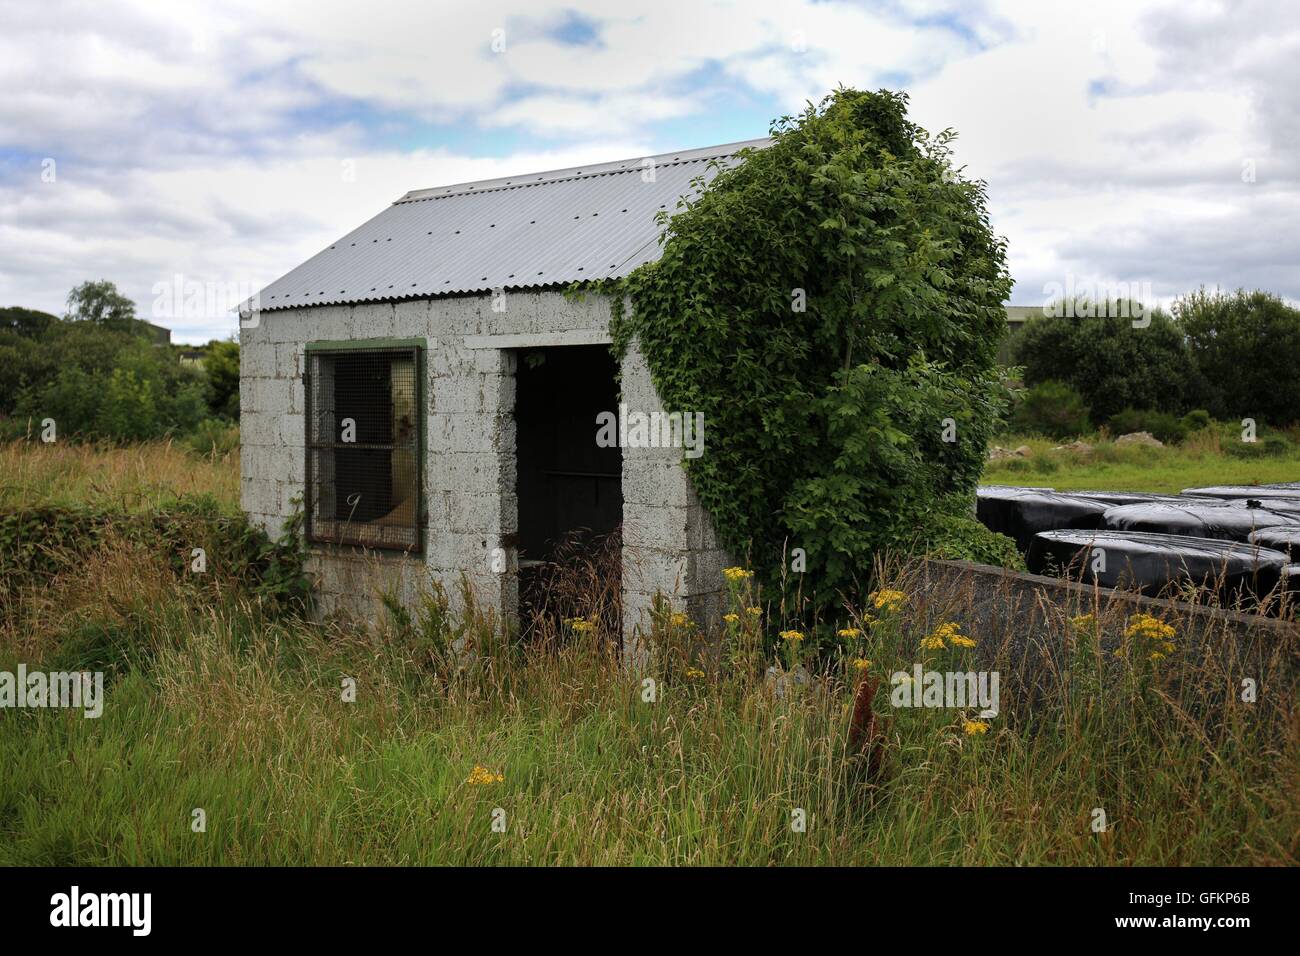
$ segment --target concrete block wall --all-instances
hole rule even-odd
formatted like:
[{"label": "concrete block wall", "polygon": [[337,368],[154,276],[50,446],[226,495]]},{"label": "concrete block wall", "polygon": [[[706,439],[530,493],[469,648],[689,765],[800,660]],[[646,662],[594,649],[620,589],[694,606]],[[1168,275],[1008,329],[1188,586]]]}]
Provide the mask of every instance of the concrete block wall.
[{"label": "concrete block wall", "polygon": [[1068,621],[1078,615],[1093,614],[1099,626],[1104,662],[1116,667],[1114,653],[1132,614],[1148,613],[1175,626],[1179,662],[1205,668],[1210,674],[1252,676],[1262,690],[1260,700],[1292,700],[1300,683],[1300,624],[1283,620],[1094,586],[1090,584],[959,561],[927,560],[912,567],[905,578],[893,584],[909,593],[909,606],[917,620],[933,622],[956,620],[979,641],[972,653],[979,667],[1000,669],[1003,693],[1028,702],[1059,674],[1063,636],[1071,631]]},{"label": "concrete block wall", "polygon": [[[369,554],[350,548],[315,546],[309,566],[317,578],[321,610],[373,618],[379,591],[393,588],[409,605],[432,580],[440,581],[456,603],[463,574],[482,605],[512,616],[518,607],[516,558],[508,544],[517,530],[515,398],[517,348],[607,340],[609,301],[595,295],[575,302],[556,292],[540,291],[351,306],[343,305],[263,312],[241,329],[241,497],[244,510],[274,537],[305,492],[304,358],[306,342],[418,337],[426,340],[424,500],[427,520],[424,555]],[[723,591],[721,568],[729,563],[681,465],[680,448],[627,448],[623,449],[625,640],[649,623],[647,613],[657,592],[703,621],[719,616]],[[621,400],[633,411],[652,412],[662,408],[642,355],[633,347],[623,363]],[[506,573],[492,570],[497,547],[507,555]]]},{"label": "concrete block wall", "polygon": [[[684,610],[702,624],[717,623],[724,594],[721,570],[727,564],[725,553],[717,542],[712,521],[695,494],[682,463],[681,448],[623,448],[623,607],[625,639],[632,639],[638,629],[645,631],[650,626],[649,614],[656,594],[669,598],[675,609]],[[623,361],[621,400],[631,412],[651,413],[664,410],[643,355],[633,346]],[[708,430],[706,421],[704,436],[707,455]]]}]

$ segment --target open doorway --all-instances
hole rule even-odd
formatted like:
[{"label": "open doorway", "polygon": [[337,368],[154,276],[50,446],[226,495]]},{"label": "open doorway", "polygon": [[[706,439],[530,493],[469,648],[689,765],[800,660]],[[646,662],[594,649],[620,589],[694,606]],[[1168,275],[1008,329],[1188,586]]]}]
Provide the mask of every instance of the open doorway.
[{"label": "open doorway", "polygon": [[555,347],[521,351],[517,362],[516,389],[518,533],[521,619],[527,631],[546,626],[558,629],[569,618],[592,619],[602,630],[621,627],[620,532],[622,521],[622,456],[620,447],[599,447],[596,440],[598,413],[617,411],[616,363],[607,345]]}]

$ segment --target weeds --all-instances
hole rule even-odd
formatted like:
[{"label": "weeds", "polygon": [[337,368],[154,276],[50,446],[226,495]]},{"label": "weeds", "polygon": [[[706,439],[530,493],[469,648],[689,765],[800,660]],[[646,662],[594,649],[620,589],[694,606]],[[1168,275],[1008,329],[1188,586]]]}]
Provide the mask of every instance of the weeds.
[{"label": "weeds", "polygon": [[[413,609],[390,601],[388,618],[366,627],[285,617],[250,597],[197,595],[176,587],[164,566],[107,559],[104,568],[133,568],[105,581],[114,602],[86,600],[43,640],[24,644],[7,635],[3,659],[114,670],[103,718],[93,721],[60,711],[0,713],[0,863],[259,864],[862,864],[1086,864],[1295,863],[1300,822],[1293,793],[1300,762],[1294,693],[1283,668],[1260,675],[1267,696],[1250,706],[1238,702],[1229,664],[1199,661],[1172,621],[1174,652],[1164,660],[1114,654],[1121,641],[1164,641],[1168,632],[1150,622],[1114,622],[1102,607],[1092,620],[1061,620],[1049,639],[1017,652],[1012,635],[980,624],[961,596],[927,592],[912,565],[880,569],[887,583],[854,616],[840,654],[787,656],[776,668],[807,667],[810,678],[778,695],[764,668],[773,662],[750,579],[735,576],[719,652],[666,609],[640,660],[630,661],[592,628],[540,646],[513,641],[498,621],[462,594],[457,614],[445,593],[430,589]],[[940,672],[1000,668],[1007,693],[996,716],[983,719],[975,709],[894,706],[895,675],[918,664]],[[207,811],[207,833],[189,830],[195,807]],[[1093,832],[1093,809],[1104,808],[1109,827]],[[504,812],[505,833],[491,829],[496,810]],[[802,833],[790,825],[796,810],[808,821]]]},{"label": "weeds", "polygon": [[[237,581],[199,587],[145,539],[108,530],[60,564],[35,563],[14,581],[0,627],[0,668],[103,669],[107,688],[102,718],[61,710],[0,709],[0,864],[86,865],[693,864],[1294,865],[1300,857],[1300,713],[1296,706],[1296,633],[1278,628],[1248,646],[1193,627],[1194,608],[1139,619],[1098,592],[1078,591],[1077,606],[1024,606],[1023,613],[991,618],[973,593],[937,585],[916,561],[881,562],[866,606],[844,607],[827,640],[780,638],[793,629],[743,566],[724,571],[728,605],[716,631],[700,627],[664,601],[639,646],[621,650],[615,589],[597,564],[579,569],[517,634],[462,583],[459,596],[429,585],[409,604],[389,595],[378,620],[313,622]],[[924,674],[999,673],[1001,692],[995,716],[969,697],[956,706],[907,706],[899,689]],[[190,828],[196,807],[206,813],[206,832]]]}]

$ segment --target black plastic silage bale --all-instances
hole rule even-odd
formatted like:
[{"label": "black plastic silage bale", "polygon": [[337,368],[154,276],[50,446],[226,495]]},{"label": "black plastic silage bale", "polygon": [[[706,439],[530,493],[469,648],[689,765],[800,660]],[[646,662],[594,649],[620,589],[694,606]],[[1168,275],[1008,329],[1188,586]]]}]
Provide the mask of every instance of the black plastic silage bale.
[{"label": "black plastic silage bale", "polygon": [[1227,499],[1300,498],[1300,483],[1277,483],[1266,485],[1226,485],[1184,489],[1182,495]]},{"label": "black plastic silage bale", "polygon": [[1242,597],[1262,597],[1276,588],[1290,559],[1285,553],[1249,544],[1225,540],[1139,532],[1058,530],[1038,533],[1025,561],[1032,572],[1056,574],[1111,588],[1137,589],[1150,596],[1161,596],[1173,586],[1193,585],[1215,589],[1229,604]]},{"label": "black plastic silage bale", "polygon": [[1117,506],[1105,511],[1104,525],[1108,530],[1176,535],[1246,542],[1254,531],[1269,528],[1300,528],[1300,511],[1267,508],[1255,499],[1244,501],[1219,500],[1168,502],[1153,502]]},{"label": "black plastic silage bale", "polygon": [[1293,561],[1300,562],[1300,529],[1280,528],[1268,528],[1253,532],[1249,539],[1250,543],[1288,553]]},{"label": "black plastic silage bale", "polygon": [[[1282,576],[1282,583],[1283,589],[1293,595],[1300,595],[1300,564],[1292,564],[1283,569]],[[1293,608],[1297,599],[1293,596],[1292,601]]]},{"label": "black plastic silage bale", "polygon": [[1072,496],[1105,502],[1115,506],[1153,501],[1184,501],[1189,499],[1181,495],[1127,491],[1104,491],[1086,490],[1065,492]]},{"label": "black plastic silage bale", "polygon": [[1029,548],[1038,532],[1064,528],[1085,529],[1102,527],[1102,517],[1109,506],[1107,502],[1048,490],[1000,486],[982,486],[977,489],[977,518],[988,528],[1013,538],[1022,552]]}]

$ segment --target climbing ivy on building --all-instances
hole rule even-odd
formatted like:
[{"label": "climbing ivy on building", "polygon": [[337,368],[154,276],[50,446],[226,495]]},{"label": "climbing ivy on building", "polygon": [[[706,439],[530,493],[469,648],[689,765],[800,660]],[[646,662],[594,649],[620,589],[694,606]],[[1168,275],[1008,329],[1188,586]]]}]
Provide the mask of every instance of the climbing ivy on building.
[{"label": "climbing ivy on building", "polygon": [[[773,146],[747,152],[742,163],[722,170],[672,215],[664,214],[663,256],[602,289],[614,296],[614,347],[620,354],[636,339],[667,409],[705,413],[705,453],[686,467],[727,548],[747,559],[770,587],[789,577],[815,605],[830,606],[864,586],[876,551],[934,537],[931,531],[976,484],[1003,395],[994,363],[1011,282],[1005,263],[1005,244],[990,228],[984,184],[963,179],[951,167],[951,130],[932,136],[908,120],[905,94],[841,89],[796,117],[784,117],[772,126]],[[783,575],[795,547],[806,552],[806,575]]]}]

